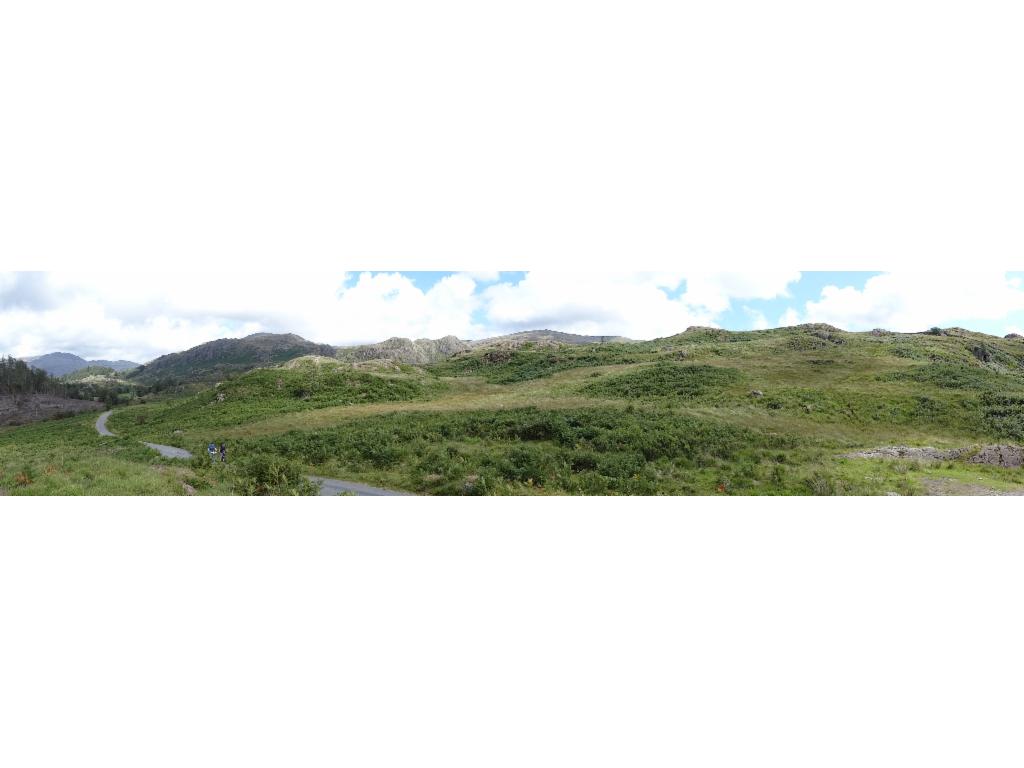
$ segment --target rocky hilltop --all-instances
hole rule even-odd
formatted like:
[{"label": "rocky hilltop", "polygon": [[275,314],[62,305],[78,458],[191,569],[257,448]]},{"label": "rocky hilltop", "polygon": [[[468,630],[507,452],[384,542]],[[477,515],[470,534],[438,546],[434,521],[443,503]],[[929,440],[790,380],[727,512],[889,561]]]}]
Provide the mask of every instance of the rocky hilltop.
[{"label": "rocky hilltop", "polygon": [[478,349],[507,349],[516,348],[528,343],[536,346],[579,345],[630,341],[622,336],[587,336],[544,329],[526,331],[478,340],[463,340],[451,335],[438,339],[411,339],[394,337],[378,343],[338,348],[336,358],[351,362],[363,362],[373,360],[385,360],[416,365],[426,365],[442,361],[456,355]]},{"label": "rocky hilltop", "polygon": [[532,343],[538,345],[553,345],[557,344],[580,345],[632,341],[626,337],[618,336],[581,335],[546,329],[519,332],[470,342],[471,348],[510,347],[520,346],[525,343]]},{"label": "rocky hilltop", "polygon": [[460,352],[470,349],[470,343],[451,335],[438,339],[413,339],[394,337],[378,343],[349,347],[338,348],[336,354],[338,359],[350,362],[363,362],[373,360],[388,360],[416,365],[424,365],[440,361]]}]

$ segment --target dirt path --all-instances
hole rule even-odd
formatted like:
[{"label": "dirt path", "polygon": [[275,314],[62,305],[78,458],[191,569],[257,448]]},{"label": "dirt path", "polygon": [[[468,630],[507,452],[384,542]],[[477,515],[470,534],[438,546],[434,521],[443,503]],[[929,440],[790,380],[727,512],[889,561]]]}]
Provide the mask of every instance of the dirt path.
[{"label": "dirt path", "polygon": [[[413,494],[370,486],[360,483],[311,475],[307,478],[319,487],[319,496],[337,496],[343,494],[349,494],[359,496],[408,496]],[[144,442],[143,444],[159,453],[166,458],[177,459],[191,459],[193,454],[185,449],[159,444]],[[98,433],[102,436],[115,436],[107,426],[107,420],[113,411],[106,411],[99,416],[95,426]]]}]

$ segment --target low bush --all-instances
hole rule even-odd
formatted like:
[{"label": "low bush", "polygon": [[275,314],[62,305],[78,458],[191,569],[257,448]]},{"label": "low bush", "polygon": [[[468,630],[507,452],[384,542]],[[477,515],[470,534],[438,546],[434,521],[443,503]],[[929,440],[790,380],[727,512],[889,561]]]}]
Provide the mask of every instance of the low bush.
[{"label": "low bush", "polygon": [[318,488],[305,477],[302,469],[298,464],[281,457],[268,454],[256,454],[245,459],[234,466],[235,476],[232,489],[237,495],[252,496],[309,496],[318,494]]},{"label": "low bush", "polygon": [[204,430],[236,425],[281,414],[334,406],[429,399],[445,389],[444,384],[428,376],[382,375],[352,369],[344,365],[327,363],[319,367],[311,365],[289,368],[258,369],[191,396],[162,403],[115,412],[111,419],[111,429],[117,433],[172,444],[180,444],[175,431]]},{"label": "low bush", "polygon": [[547,377],[557,372],[578,368],[641,362],[656,359],[650,344],[607,343],[572,346],[526,346],[513,349],[484,350],[452,358],[431,366],[432,372],[442,376],[457,376],[478,375],[493,383],[510,383]]},{"label": "low bush", "polygon": [[[770,460],[795,444],[791,438],[725,425],[701,418],[648,411],[631,415],[614,408],[587,408],[556,410],[521,408],[496,411],[408,412],[355,419],[335,428],[238,441],[237,453],[272,453],[300,463],[326,467],[324,474],[333,471],[427,493],[512,493],[539,489],[567,493],[634,493],[695,492],[689,477],[710,468],[744,458],[737,470]],[[658,479],[673,474],[680,479],[673,484]]]},{"label": "low bush", "polygon": [[601,380],[586,385],[581,389],[585,394],[638,399],[669,397],[687,399],[694,399],[742,382],[744,378],[741,372],[732,368],[699,364],[685,364],[670,362],[658,362],[628,372],[606,377]]}]

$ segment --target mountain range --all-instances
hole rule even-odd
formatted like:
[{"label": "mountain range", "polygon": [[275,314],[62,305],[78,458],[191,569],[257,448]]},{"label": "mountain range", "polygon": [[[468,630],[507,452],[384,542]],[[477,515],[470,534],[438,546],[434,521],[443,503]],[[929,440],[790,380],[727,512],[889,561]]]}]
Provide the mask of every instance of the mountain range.
[{"label": "mountain range", "polygon": [[546,329],[521,332],[474,341],[463,340],[451,335],[438,339],[413,339],[394,337],[377,343],[340,347],[313,342],[294,334],[259,333],[238,339],[220,339],[202,344],[185,351],[164,355],[132,371],[127,378],[148,384],[164,381],[215,382],[228,376],[310,355],[333,358],[352,363],[376,360],[384,360],[415,365],[429,365],[478,348],[505,347],[513,348],[529,343],[537,345],[560,344],[578,345],[627,340],[622,337],[576,335]]},{"label": "mountain range", "polygon": [[[441,495],[736,495],[1024,495],[1024,339],[937,327],[911,334],[883,329],[852,333],[821,323],[745,331],[697,326],[653,340],[629,341],[540,330],[487,339],[393,339],[341,349],[283,333],[212,341],[114,376],[99,370],[76,385],[95,407],[113,408],[108,428],[121,438],[202,453],[210,442],[229,441],[235,462],[224,476],[203,461],[171,471],[141,450],[126,451],[127,443],[93,437],[94,417],[71,418],[35,430],[0,430],[0,465],[26,467],[21,479],[0,472],[0,493],[285,494],[310,490],[298,481],[308,474],[406,492]],[[35,418],[63,415],[54,409]]]},{"label": "mountain range", "polygon": [[117,372],[123,372],[138,367],[138,363],[122,360],[113,361],[105,360],[87,360],[77,355],[64,352],[56,352],[39,356],[24,358],[24,361],[34,367],[45,371],[51,375],[58,377],[67,375],[88,367],[99,367],[112,369]]}]

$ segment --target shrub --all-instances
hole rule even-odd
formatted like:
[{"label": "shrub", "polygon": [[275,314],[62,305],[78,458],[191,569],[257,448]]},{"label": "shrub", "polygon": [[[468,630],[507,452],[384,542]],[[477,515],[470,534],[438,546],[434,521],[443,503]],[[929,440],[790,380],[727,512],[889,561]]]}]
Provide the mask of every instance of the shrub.
[{"label": "shrub", "polygon": [[581,391],[590,394],[626,398],[646,398],[669,397],[692,399],[717,391],[742,381],[743,375],[736,369],[702,364],[685,364],[663,361],[624,373],[607,377],[584,386]]},{"label": "shrub", "polygon": [[513,448],[508,452],[500,466],[500,471],[503,477],[511,480],[539,485],[543,485],[551,473],[553,468],[549,457],[544,455],[541,451],[526,446]]},{"label": "shrub", "polygon": [[492,383],[510,383],[546,377],[558,372],[577,368],[640,362],[654,358],[649,344],[639,344],[606,343],[574,346],[542,347],[527,344],[515,349],[493,349],[455,357],[431,366],[431,370],[439,375],[448,376],[480,375]]},{"label": "shrub", "polygon": [[817,473],[805,481],[807,488],[811,495],[820,496],[828,496],[839,495],[841,491],[840,487],[835,479],[829,476]]},{"label": "shrub", "polygon": [[[795,446],[792,438],[725,425],[691,415],[673,415],[651,410],[639,418],[616,408],[597,407],[559,410],[528,408],[451,412],[404,412],[349,420],[342,426],[310,432],[297,431],[277,436],[239,441],[238,454],[268,452],[307,464],[329,464],[345,467],[347,471],[374,474],[387,469],[391,482],[413,489],[445,494],[510,492],[502,481],[570,493],[653,493],[666,490],[653,463],[690,471],[732,459],[750,458],[752,464]],[[479,479],[466,488],[466,477],[478,475]]]},{"label": "shrub", "polygon": [[376,468],[386,468],[396,463],[400,457],[400,449],[389,438],[384,432],[376,432],[370,434],[360,435],[354,443],[354,447],[358,457],[368,462]]},{"label": "shrub", "polygon": [[256,454],[235,465],[235,477],[232,488],[236,494],[249,496],[316,495],[318,490],[314,484],[305,477],[300,466],[284,458],[267,454]]}]

